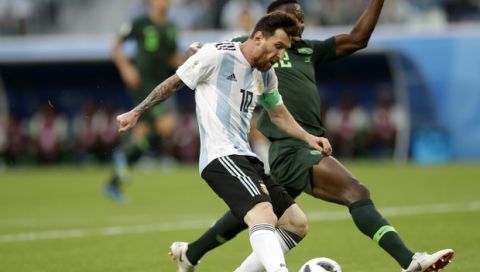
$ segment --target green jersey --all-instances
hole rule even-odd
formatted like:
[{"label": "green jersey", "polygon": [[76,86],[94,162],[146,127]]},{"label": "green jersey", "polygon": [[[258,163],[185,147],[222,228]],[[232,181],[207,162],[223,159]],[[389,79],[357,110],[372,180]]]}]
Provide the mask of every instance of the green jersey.
[{"label": "green jersey", "polygon": [[150,93],[150,91],[174,72],[174,68],[170,64],[170,58],[176,52],[177,46],[177,28],[173,23],[169,22],[161,25],[154,22],[147,16],[143,16],[134,20],[122,28],[120,37],[124,40],[135,40],[137,47],[137,51],[133,60],[139,71],[141,78],[141,84],[140,89],[133,92],[134,98],[137,103]]},{"label": "green jersey", "polygon": [[[286,51],[284,58],[277,63],[274,67],[278,80],[279,91],[282,96],[284,104],[297,122],[307,131],[312,134],[319,136],[323,135],[325,130],[321,121],[321,102],[316,83],[315,66],[323,62],[327,62],[336,58],[335,37],[324,40],[303,40],[298,44]],[[267,113],[263,109],[257,122],[257,128],[268,138],[272,141],[279,139],[291,138],[291,137],[272,123]],[[234,38],[234,41],[245,41],[247,37]]]},{"label": "green jersey", "polygon": [[[321,136],[325,133],[321,120],[321,102],[316,83],[315,67],[319,64],[336,58],[336,51],[335,36],[323,41],[315,40],[305,40],[286,51],[283,59],[277,63],[274,67],[278,80],[279,91],[285,105],[294,118],[305,130],[314,135]],[[262,110],[257,121],[257,128],[273,142],[269,149],[270,173],[274,179],[282,185],[292,197],[296,197],[303,191],[312,194],[310,169],[322,159],[321,153],[309,147],[306,143],[292,138],[272,123],[266,111]],[[239,37],[236,41],[243,41]]]},{"label": "green jersey", "polygon": [[[279,82],[279,91],[281,94],[285,105],[294,118],[305,130],[314,135],[320,136],[324,134],[324,129],[321,120],[321,102],[316,83],[315,66],[323,62],[331,60],[335,58],[335,38],[333,37],[324,41],[310,40],[304,40],[299,44],[287,50],[283,59],[274,66]],[[291,137],[271,122],[266,112],[262,110],[257,123],[257,127],[265,136],[271,140],[282,139]]]}]

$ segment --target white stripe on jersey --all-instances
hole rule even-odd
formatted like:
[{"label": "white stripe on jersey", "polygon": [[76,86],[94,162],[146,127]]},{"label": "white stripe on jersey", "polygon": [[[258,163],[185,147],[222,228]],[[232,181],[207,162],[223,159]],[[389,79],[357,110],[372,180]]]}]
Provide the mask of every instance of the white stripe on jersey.
[{"label": "white stripe on jersey", "polygon": [[250,130],[250,121],[259,95],[277,90],[278,82],[273,69],[264,73],[252,68],[240,50],[239,43],[223,42],[215,44],[213,43],[204,45],[198,52],[187,60],[176,72],[182,81],[190,88],[195,90],[196,110],[200,132],[201,148],[199,164],[200,172],[213,160],[220,157],[236,154],[259,157],[251,150],[248,140],[248,134]]},{"label": "white stripe on jersey", "polygon": [[256,195],[260,195],[260,193],[258,189],[255,185],[254,183],[249,176],[247,176],[228,156],[226,157],[222,157],[218,158],[219,162],[225,167],[230,174],[238,179],[250,193],[252,197]]}]

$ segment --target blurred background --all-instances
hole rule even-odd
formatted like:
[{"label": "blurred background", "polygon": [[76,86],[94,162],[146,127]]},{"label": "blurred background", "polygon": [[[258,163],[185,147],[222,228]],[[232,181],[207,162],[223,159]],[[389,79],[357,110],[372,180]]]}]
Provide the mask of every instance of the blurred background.
[{"label": "blurred background", "polygon": [[[387,0],[380,19],[367,49],[342,60],[317,68],[318,87],[322,98],[325,123],[337,157],[353,159],[412,161],[422,164],[433,164],[451,161],[479,161],[480,155],[480,0]],[[0,169],[24,165],[51,164],[97,164],[111,162],[112,152],[122,141],[116,133],[114,116],[132,106],[132,99],[112,60],[112,43],[122,24],[148,11],[147,1],[137,0],[0,0]],[[178,28],[178,52],[184,52],[193,41],[206,42],[228,39],[235,35],[247,33],[252,24],[264,13],[269,0],[172,0],[167,16]],[[168,148],[163,145],[152,148],[145,156],[156,161],[162,159],[181,164],[195,162],[198,155],[198,138],[192,92],[183,91],[176,94],[177,116],[173,126],[162,137],[167,138]],[[369,1],[363,0],[300,0],[306,12],[306,29],[303,38],[322,39],[341,33],[349,32]],[[256,134],[251,137],[255,150],[263,153],[268,142]],[[127,54],[134,54],[136,46],[127,44],[124,49]]]}]

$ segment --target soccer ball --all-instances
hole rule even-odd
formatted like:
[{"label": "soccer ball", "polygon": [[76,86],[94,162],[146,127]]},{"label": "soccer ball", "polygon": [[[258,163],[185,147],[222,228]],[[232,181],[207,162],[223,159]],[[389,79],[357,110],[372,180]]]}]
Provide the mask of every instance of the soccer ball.
[{"label": "soccer ball", "polygon": [[335,261],[329,258],[325,257],[317,257],[319,258],[315,258],[308,261],[300,268],[299,272],[342,272],[340,265]]}]

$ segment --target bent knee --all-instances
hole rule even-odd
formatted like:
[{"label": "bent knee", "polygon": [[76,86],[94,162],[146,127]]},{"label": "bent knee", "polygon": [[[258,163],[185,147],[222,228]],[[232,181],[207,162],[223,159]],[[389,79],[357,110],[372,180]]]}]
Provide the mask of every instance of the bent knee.
[{"label": "bent knee", "polygon": [[278,227],[289,231],[294,233],[303,238],[307,235],[308,231],[308,221],[306,216],[300,208],[295,204],[290,207],[278,221]]},{"label": "bent knee", "polygon": [[353,177],[352,180],[348,183],[350,184],[349,189],[347,195],[347,206],[350,206],[351,204],[361,200],[368,199],[370,198],[370,192],[368,188],[363,184]]},{"label": "bent knee", "polygon": [[304,219],[305,220],[298,220],[292,223],[290,232],[291,231],[296,234],[303,238],[308,234],[308,221],[306,217],[306,215]]},{"label": "bent knee", "polygon": [[273,209],[270,203],[266,202],[263,202],[256,205],[249,211],[247,213],[244,218],[244,222],[250,227],[257,224],[269,224],[273,226],[276,226],[278,222],[277,216],[274,214]]}]

